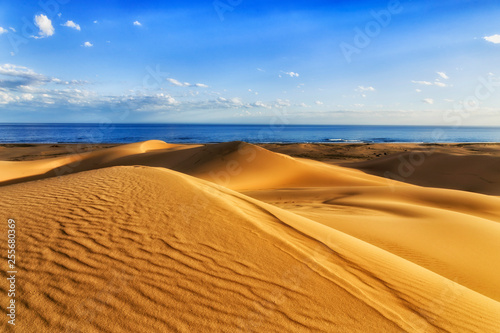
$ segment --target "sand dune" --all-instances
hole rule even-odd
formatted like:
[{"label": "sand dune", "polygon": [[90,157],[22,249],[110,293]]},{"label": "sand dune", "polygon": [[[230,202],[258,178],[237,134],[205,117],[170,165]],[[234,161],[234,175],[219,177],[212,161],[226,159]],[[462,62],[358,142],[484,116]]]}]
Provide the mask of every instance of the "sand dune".
[{"label": "sand dune", "polygon": [[143,154],[149,151],[159,149],[167,149],[171,148],[175,149],[179,145],[173,145],[157,140],[152,140],[148,141],[130,144],[87,153],[73,154],[65,156],[46,159],[30,161],[0,161],[0,169],[3,171],[0,175],[0,184],[7,184],[56,176],[103,167],[124,156],[137,155]]},{"label": "sand dune", "polygon": [[[224,331],[275,332],[500,332],[500,289],[498,260],[500,231],[500,198],[477,193],[417,186],[389,180],[348,168],[275,153],[254,145],[238,142],[201,146],[174,145],[159,141],[148,141],[81,154],[24,162],[0,161],[0,210],[4,219],[13,218],[18,222],[18,307],[20,332]],[[398,156],[386,158],[389,167],[397,168]],[[489,192],[489,185],[478,183],[477,192]],[[447,164],[446,156],[434,155],[436,163]],[[449,175],[459,175],[450,158]],[[469,171],[486,170],[483,164],[476,169],[472,160]],[[1,299],[6,298],[7,290],[4,284],[0,289]],[[0,251],[6,252],[7,242],[2,242]],[[496,177],[494,169],[488,169],[488,176]],[[3,320],[3,331],[11,330]],[[2,233],[6,233],[6,223],[0,227]]]},{"label": "sand dune", "polygon": [[0,168],[9,171],[2,174],[0,180],[4,185],[29,180],[39,179],[77,172],[113,166],[138,165],[168,168],[208,180],[233,189],[246,190],[268,188],[339,185],[377,185],[387,182],[359,171],[339,167],[309,160],[296,159],[285,155],[274,153],[254,145],[241,142],[233,142],[204,146],[192,146],[174,145],[155,140],[125,145],[88,153],[78,154],[36,161],[0,161]]},{"label": "sand dune", "polygon": [[[19,291],[20,295],[19,313],[23,313],[22,322],[36,332],[72,331],[225,331],[338,331],[431,332],[459,330],[477,332],[500,330],[499,303],[397,256],[331,228],[216,185],[165,169],[142,167],[114,167],[39,181],[1,187],[1,208],[6,216],[15,217],[20,225]],[[5,286],[1,286],[2,298],[6,293]]]},{"label": "sand dune", "polygon": [[359,169],[371,174],[394,179],[422,186],[448,188],[487,194],[492,195],[500,195],[500,156],[480,155],[467,155],[436,152],[408,152],[400,153],[370,161],[351,163],[342,163],[343,166]]},{"label": "sand dune", "polygon": [[313,186],[367,186],[385,184],[385,180],[365,174],[359,171],[330,165],[310,160],[293,158],[289,156],[272,152],[257,146],[240,142],[231,142],[223,144],[199,148],[200,153],[194,155],[192,159],[186,163],[173,167],[173,169],[204,179],[208,180],[232,189],[239,190]]},{"label": "sand dune", "polygon": [[498,260],[500,249],[500,198],[471,193],[441,189],[410,187],[385,188],[381,187],[335,187],[337,188],[294,189],[274,191],[253,191],[246,194],[321,223],[375,245],[481,293],[500,302],[500,268],[490,264]]}]

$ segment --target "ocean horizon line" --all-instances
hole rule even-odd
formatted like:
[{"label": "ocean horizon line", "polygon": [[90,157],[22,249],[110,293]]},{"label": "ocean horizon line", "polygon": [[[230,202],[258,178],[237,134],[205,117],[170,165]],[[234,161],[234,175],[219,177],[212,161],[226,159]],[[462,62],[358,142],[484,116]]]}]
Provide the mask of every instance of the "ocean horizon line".
[{"label": "ocean horizon line", "polygon": [[335,126],[344,127],[409,127],[446,128],[451,128],[455,129],[462,128],[500,128],[500,125],[462,125],[458,126],[454,125],[434,125],[418,124],[414,125],[408,124],[306,124],[308,123],[300,124],[281,124],[259,123],[172,123],[164,122],[166,123],[154,122],[116,122],[0,122],[0,126],[11,126],[20,125],[24,126],[31,125],[97,125],[101,126],[112,125],[128,125],[167,126],[165,125],[172,126],[259,126],[282,127],[295,127],[306,126],[329,127]]}]

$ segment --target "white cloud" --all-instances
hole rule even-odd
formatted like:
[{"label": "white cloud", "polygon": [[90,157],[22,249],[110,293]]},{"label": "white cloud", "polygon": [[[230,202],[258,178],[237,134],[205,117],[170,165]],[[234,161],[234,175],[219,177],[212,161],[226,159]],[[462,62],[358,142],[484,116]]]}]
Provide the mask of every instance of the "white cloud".
[{"label": "white cloud", "polygon": [[500,44],[500,34],[494,34],[496,35],[488,36],[483,37],[483,39],[489,42],[496,44]]},{"label": "white cloud", "polygon": [[[229,98],[219,97],[214,100],[203,101],[197,102],[188,102],[184,103],[184,108],[187,109],[240,109],[244,108],[246,109],[256,107],[256,103],[252,104],[244,103],[240,97]],[[264,107],[259,105],[258,107]]]},{"label": "white cloud", "polygon": [[98,20],[94,20],[93,23],[96,24],[98,23]]},{"label": "white cloud", "polygon": [[0,27],[0,35],[8,32],[8,30],[2,27]]},{"label": "white cloud", "polygon": [[414,90],[419,93],[422,92],[422,91],[423,90],[419,89]]},{"label": "white cloud", "polygon": [[75,29],[79,31],[81,30],[80,26],[74,22],[70,20],[69,20],[63,24],[61,25],[64,26],[69,27]]},{"label": "white cloud", "polygon": [[8,104],[15,101],[15,98],[9,94],[4,92],[0,91],[0,104]]},{"label": "white cloud", "polygon": [[167,78],[166,80],[172,84],[172,85],[180,87],[193,87],[208,88],[209,86],[205,84],[201,83],[191,84],[187,82],[181,82],[175,79],[171,78]]},{"label": "white cloud", "polygon": [[16,32],[16,29],[12,27],[9,27],[10,30],[14,32]]},{"label": "white cloud", "polygon": [[0,75],[8,77],[8,79],[0,79],[0,90],[4,89],[31,91],[34,87],[50,83],[61,85],[78,85],[85,84],[88,82],[75,80],[69,81],[64,81],[57,78],[49,77],[37,73],[27,67],[10,64],[0,65]]},{"label": "white cloud", "polygon": [[[447,87],[448,85],[444,83],[439,81],[439,80],[434,81],[436,82],[424,81],[410,81],[413,83],[421,85],[430,86],[434,85],[440,87]],[[419,91],[417,90],[417,92],[421,92]]]},{"label": "white cloud", "polygon": [[[191,112],[195,110],[228,110],[228,112],[246,112],[251,109],[281,109],[291,105],[290,101],[279,99],[273,102],[258,101],[251,103],[246,102],[240,97],[220,97],[206,100],[178,99],[166,93],[149,93],[143,90],[132,90],[129,94],[107,96],[93,91],[72,88],[62,89],[55,89],[47,87],[27,87],[20,90],[0,89],[0,104],[9,105],[12,111],[15,107],[35,109],[42,111],[49,109],[63,109],[69,111],[82,111],[99,109],[105,112],[110,111],[115,112],[122,109],[131,113],[130,117],[137,117],[141,112],[161,114],[167,112]],[[303,102],[294,106],[310,107]]]},{"label": "white cloud", "polygon": [[88,41],[87,41],[81,46],[88,47],[93,47],[93,44]]},{"label": "white cloud", "polygon": [[[0,75],[18,78],[19,79],[24,79],[32,81],[36,81],[45,80],[45,78],[43,75],[35,73],[33,70],[23,66],[19,66],[11,64],[4,64],[0,66]],[[6,81],[0,81],[1,83]]]},{"label": "white cloud", "polygon": [[133,22],[133,25],[138,26],[142,26],[142,24],[138,21],[137,20]]},{"label": "white cloud", "polygon": [[54,28],[51,21],[46,15],[42,14],[35,16],[34,21],[35,25],[39,28],[39,36],[41,36],[37,38],[42,38],[46,37],[51,36],[54,34]]},{"label": "white cloud", "polygon": [[[39,106],[44,106],[48,104],[55,104],[56,102],[64,104],[71,100],[75,100],[75,94],[82,94],[80,90],[67,87],[63,89],[54,89],[56,85],[62,85],[67,86],[75,84],[80,84],[83,82],[74,80],[70,81],[64,81],[57,78],[49,77],[37,73],[27,67],[10,64],[4,64],[0,66],[0,77],[7,77],[0,80],[0,90],[3,94],[0,104],[12,103],[16,105],[22,105],[35,108]],[[89,95],[87,92],[79,98],[82,100]]]},{"label": "white cloud", "polygon": [[113,97],[113,100],[126,104],[131,108],[139,112],[143,112],[162,111],[169,110],[181,103],[171,96],[172,95],[161,93],[151,95],[127,96],[121,96]]},{"label": "white cloud", "polygon": [[287,100],[277,99],[275,105],[275,107],[281,108],[283,107],[287,107],[291,106],[291,104],[289,100]]},{"label": "white cloud", "polygon": [[440,87],[447,87],[448,85],[442,82],[438,81],[437,81],[433,84]]},{"label": "white cloud", "polygon": [[362,86],[358,86],[358,89],[357,87],[356,91],[363,92],[368,91],[372,92],[375,91],[375,88],[371,86],[367,87]]},{"label": "white cloud", "polygon": [[172,84],[172,85],[177,86],[183,87],[190,86],[190,84],[186,82],[183,83],[175,79],[171,78],[170,78],[165,79]]},{"label": "white cloud", "polygon": [[257,68],[257,70],[261,72],[265,72],[266,71],[260,68]]},{"label": "white cloud", "polygon": [[244,104],[241,98],[237,97],[233,97],[235,98],[231,98],[230,100],[234,105],[241,106]]},{"label": "white cloud", "polygon": [[[70,112],[84,112],[98,109],[104,112],[114,112],[118,110],[130,111],[131,120],[135,117],[142,117],[141,113],[161,114],[167,112],[193,112],[197,110],[217,110],[231,113],[238,112],[247,112],[247,110],[255,110],[254,115],[263,110],[282,109],[293,106],[305,110],[315,104],[292,103],[288,100],[279,99],[272,101],[246,101],[240,97],[229,96],[201,97],[206,94],[191,94],[185,93],[175,97],[162,90],[154,92],[140,87],[123,94],[106,95],[89,88],[92,86],[74,86],[83,82],[72,80],[67,81],[37,73],[27,67],[8,64],[0,65],[0,104],[0,109],[11,110],[23,109],[38,110],[42,113],[46,110],[66,110]],[[207,86],[202,84],[189,84],[173,79],[167,82],[175,82],[184,87],[202,87]],[[323,105],[318,100],[315,105]],[[187,91],[199,91],[194,88]]]},{"label": "white cloud", "polygon": [[423,85],[433,85],[433,83],[428,81],[410,81],[413,83]]},{"label": "white cloud", "polygon": [[449,78],[447,74],[443,72],[437,72],[438,75],[442,78],[446,80],[450,79]]},{"label": "white cloud", "polygon": [[21,98],[25,100],[29,101],[33,100],[34,96],[33,94],[27,93],[23,93],[25,94],[21,94]]},{"label": "white cloud", "polygon": [[[248,108],[260,108],[271,109],[275,108],[280,109],[291,106],[292,105],[289,100],[285,100],[277,99],[276,101],[266,102],[261,101],[257,101],[253,103],[247,104],[249,103],[243,103],[239,106],[241,107]],[[305,107],[311,107],[304,103],[298,103],[300,104],[296,104],[296,106]]]},{"label": "white cloud", "polygon": [[253,106],[258,107],[266,108],[267,109],[271,109],[272,107],[266,103],[265,103],[261,101],[255,101],[257,102],[253,103]]},{"label": "white cloud", "polygon": [[315,104],[318,105],[323,105],[324,103],[320,101],[316,101]]},{"label": "white cloud", "polygon": [[294,72],[282,72],[285,74],[293,78],[294,77],[299,77],[300,75],[298,73]]},{"label": "white cloud", "polygon": [[431,98],[426,98],[422,100],[424,103],[432,105],[433,103],[434,105],[434,100]]},{"label": "white cloud", "polygon": [[14,52],[10,52],[10,55],[13,56],[16,54]]}]

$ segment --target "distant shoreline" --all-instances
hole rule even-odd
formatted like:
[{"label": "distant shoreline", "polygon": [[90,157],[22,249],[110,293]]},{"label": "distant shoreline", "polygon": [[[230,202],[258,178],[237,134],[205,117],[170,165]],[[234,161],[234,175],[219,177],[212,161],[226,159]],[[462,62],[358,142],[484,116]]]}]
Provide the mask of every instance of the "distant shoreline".
[{"label": "distant shoreline", "polygon": [[[483,143],[471,142],[445,143],[349,143],[325,142],[327,143],[258,143],[254,145],[276,152],[296,157],[306,158],[331,163],[336,163],[364,161],[408,151],[421,151],[430,150],[437,152],[459,154],[489,154],[500,155],[500,143],[489,142]],[[124,145],[123,143],[36,143],[0,143],[0,161],[19,161],[43,159],[73,154],[84,153]],[[192,143],[182,144],[174,143],[181,146],[189,146],[212,145],[217,143]]]}]

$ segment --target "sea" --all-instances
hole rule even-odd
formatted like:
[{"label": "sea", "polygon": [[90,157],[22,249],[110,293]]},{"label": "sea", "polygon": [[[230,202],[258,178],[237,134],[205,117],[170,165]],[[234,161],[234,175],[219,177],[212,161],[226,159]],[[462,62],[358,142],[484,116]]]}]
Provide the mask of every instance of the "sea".
[{"label": "sea", "polygon": [[0,143],[129,143],[154,139],[172,143],[214,143],[232,141],[245,141],[251,143],[442,143],[453,142],[457,143],[474,142],[500,142],[500,127],[450,127],[428,126],[390,126],[350,125],[248,125],[180,124],[39,124],[24,124],[0,124]]}]

